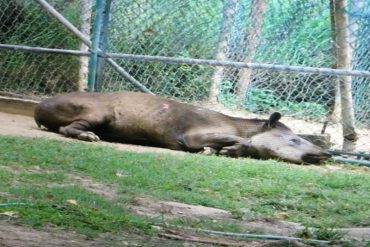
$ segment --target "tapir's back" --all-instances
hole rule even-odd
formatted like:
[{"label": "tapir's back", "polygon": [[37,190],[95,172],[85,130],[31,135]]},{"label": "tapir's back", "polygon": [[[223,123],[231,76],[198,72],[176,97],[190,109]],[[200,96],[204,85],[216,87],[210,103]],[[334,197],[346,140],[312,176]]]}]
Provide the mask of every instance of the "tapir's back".
[{"label": "tapir's back", "polygon": [[126,139],[149,141],[161,142],[163,145],[168,144],[175,145],[184,133],[190,129],[201,127],[209,127],[212,125],[222,126],[222,122],[226,121],[230,118],[222,114],[199,107],[187,104],[181,103],[161,97],[142,93],[128,92],[123,92],[110,95],[105,93],[102,97],[108,97],[102,102],[107,102],[109,97],[112,97],[108,108],[111,109],[110,122],[109,129],[113,135],[124,135]]},{"label": "tapir's back", "polygon": [[75,121],[84,120],[90,123],[95,128],[94,130],[101,138],[141,142],[150,141],[162,146],[175,145],[180,135],[192,128],[199,127],[211,127],[216,124],[219,129],[225,122],[230,121],[228,117],[222,114],[202,108],[177,102],[161,97],[142,93],[132,92],[108,93],[87,93],[77,92],[75,93],[63,94],[45,100],[38,105],[35,111],[35,119],[38,124],[46,127],[51,130],[56,131],[62,126],[68,125]]}]

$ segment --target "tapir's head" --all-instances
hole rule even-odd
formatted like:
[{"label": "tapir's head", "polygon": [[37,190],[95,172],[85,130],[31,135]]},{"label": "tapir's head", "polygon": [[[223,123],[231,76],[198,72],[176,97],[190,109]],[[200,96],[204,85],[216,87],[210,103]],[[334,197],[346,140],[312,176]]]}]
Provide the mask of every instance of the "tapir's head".
[{"label": "tapir's head", "polygon": [[281,114],[275,111],[269,118],[263,122],[262,131],[250,137],[250,147],[248,148],[252,156],[263,158],[280,158],[280,159],[296,163],[304,163],[317,164],[331,156],[321,148],[302,138],[291,131],[288,127],[278,121],[280,120]]}]

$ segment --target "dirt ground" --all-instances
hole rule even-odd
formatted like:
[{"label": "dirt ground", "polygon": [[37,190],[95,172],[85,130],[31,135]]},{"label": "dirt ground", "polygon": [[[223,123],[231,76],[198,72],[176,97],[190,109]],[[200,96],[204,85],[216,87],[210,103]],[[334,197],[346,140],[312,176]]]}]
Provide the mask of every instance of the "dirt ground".
[{"label": "dirt ground", "polygon": [[201,234],[188,230],[168,230],[156,235],[145,236],[133,233],[122,232],[118,235],[106,234],[102,234],[93,238],[93,239],[77,233],[51,227],[41,230],[34,229],[26,226],[16,225],[3,220],[0,223],[0,247],[92,247],[137,246],[150,247],[154,246],[169,247],[183,246],[184,247],[207,246],[239,246],[260,247],[281,246],[302,247],[311,246],[295,241],[277,241],[255,240],[241,240]]}]

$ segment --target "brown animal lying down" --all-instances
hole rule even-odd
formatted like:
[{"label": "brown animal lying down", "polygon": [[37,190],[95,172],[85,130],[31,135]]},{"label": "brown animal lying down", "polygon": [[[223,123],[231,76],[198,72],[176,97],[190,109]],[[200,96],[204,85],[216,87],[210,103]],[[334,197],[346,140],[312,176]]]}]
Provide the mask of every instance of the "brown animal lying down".
[{"label": "brown animal lying down", "polygon": [[277,112],[273,113],[268,120],[260,119],[247,119],[232,117],[210,110],[188,104],[181,103],[161,97],[142,93],[130,92],[108,93],[81,93],[80,92],[59,95],[42,101],[36,108],[34,117],[38,127],[42,125],[52,131],[58,132],[65,136],[87,141],[97,141],[101,139],[105,140],[154,146],[177,150],[183,150],[193,152],[199,152],[207,148],[213,148],[219,154],[235,157],[247,156],[264,159],[273,158],[280,159],[296,163],[318,163],[330,157],[321,148],[296,135],[286,126],[278,121],[282,116]]}]

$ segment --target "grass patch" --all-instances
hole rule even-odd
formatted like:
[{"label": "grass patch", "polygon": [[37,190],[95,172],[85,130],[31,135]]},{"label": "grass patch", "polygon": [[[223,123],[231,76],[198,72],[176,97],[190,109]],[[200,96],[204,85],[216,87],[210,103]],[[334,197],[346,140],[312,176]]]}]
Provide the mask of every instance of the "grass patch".
[{"label": "grass patch", "polygon": [[78,187],[49,188],[45,189],[24,188],[20,187],[16,188],[9,188],[9,192],[23,198],[28,202],[32,202],[32,206],[22,206],[17,208],[17,212],[21,223],[25,223],[35,227],[41,227],[45,224],[49,224],[67,229],[75,229],[89,236],[93,236],[100,232],[118,231],[132,229],[139,229],[145,231],[149,230],[149,227],[143,218],[137,217],[131,215],[120,207],[113,204],[92,193]]},{"label": "grass patch", "polygon": [[[334,227],[370,226],[370,175],[367,171],[355,172],[350,169],[342,171],[327,171],[273,161],[262,161],[250,159],[239,159],[191,154],[178,156],[167,154],[133,153],[120,151],[112,148],[75,141],[64,141],[11,137],[0,137],[0,182],[1,192],[8,193],[13,197],[0,195],[0,203],[15,200],[33,203],[35,207],[17,207],[21,220],[35,226],[49,223],[69,228],[75,228],[92,233],[104,231],[137,228],[148,229],[144,219],[131,215],[116,203],[126,204],[135,196],[150,196],[162,199],[227,209],[231,211],[239,218],[250,218],[257,215],[274,216],[284,215],[286,220],[300,222],[309,227],[329,228]],[[91,177],[95,180],[114,185],[120,195],[115,204],[110,201],[76,186],[50,187],[50,184],[64,184],[69,182],[65,174],[73,174]],[[78,205],[67,203],[71,199],[76,200]],[[179,220],[178,224],[196,224]],[[39,172],[29,172],[36,167]],[[235,226],[225,226],[227,230]],[[0,212],[9,209],[0,208]]]},{"label": "grass patch", "polygon": [[302,230],[302,232],[298,234],[298,237],[309,239],[329,240],[339,241],[340,240],[344,237],[345,233],[343,231],[339,231],[335,229],[331,228],[325,228],[309,229],[305,228],[307,229]]}]

